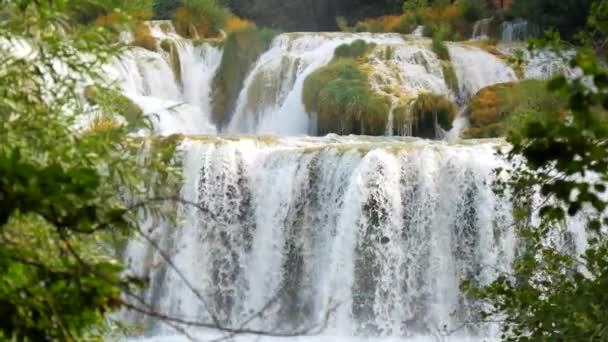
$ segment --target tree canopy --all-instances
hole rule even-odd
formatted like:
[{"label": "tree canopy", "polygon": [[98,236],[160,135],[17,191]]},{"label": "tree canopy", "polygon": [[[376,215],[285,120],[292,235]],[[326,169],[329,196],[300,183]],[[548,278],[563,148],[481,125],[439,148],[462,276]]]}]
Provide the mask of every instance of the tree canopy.
[{"label": "tree canopy", "polygon": [[3,15],[0,25],[0,305],[0,338],[33,341],[63,340],[67,341],[103,339],[95,335],[104,327],[108,313],[120,308],[124,293],[142,282],[121,276],[122,266],[116,253],[121,241],[139,231],[138,214],[163,215],[161,207],[148,200],[152,196],[166,194],[171,179],[179,182],[178,165],[174,162],[175,138],[143,138],[133,132],[150,129],[144,117],[126,117],[121,107],[105,105],[116,102],[109,99],[91,105],[83,101],[83,88],[97,84],[110,90],[113,86],[102,77],[102,65],[110,62],[123,47],[110,43],[113,33],[111,27],[92,27],[75,24],[66,6],[79,5],[72,1],[1,0],[0,5]]}]

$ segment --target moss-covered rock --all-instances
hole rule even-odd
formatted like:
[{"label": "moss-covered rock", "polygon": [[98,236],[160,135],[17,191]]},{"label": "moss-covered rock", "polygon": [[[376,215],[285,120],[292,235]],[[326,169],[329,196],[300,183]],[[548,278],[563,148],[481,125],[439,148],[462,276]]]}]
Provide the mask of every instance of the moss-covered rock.
[{"label": "moss-covered rock", "polygon": [[214,79],[213,102],[213,121],[221,127],[228,123],[236,105],[240,91],[251,67],[261,54],[268,49],[272,40],[279,32],[267,29],[259,29],[254,26],[250,26],[238,31],[233,32],[229,34],[224,45],[224,51],[221,63]]},{"label": "moss-covered rock", "polygon": [[376,43],[367,43],[365,40],[358,39],[350,44],[343,44],[337,47],[334,52],[334,58],[361,58],[365,56],[368,52],[376,46]]},{"label": "moss-covered rock", "polygon": [[303,99],[307,112],[317,114],[318,134],[323,135],[330,133],[347,134],[381,135],[385,133],[390,105],[390,98],[373,93],[369,83],[368,76],[354,60],[345,58],[337,60],[314,72],[305,80],[303,92]]},{"label": "moss-covered rock", "polygon": [[150,28],[144,23],[139,23],[133,32],[133,38],[132,45],[144,48],[148,50],[156,52],[157,50],[157,42],[155,38],[151,34]]},{"label": "moss-covered rock", "polygon": [[524,80],[526,81],[498,84],[482,89],[473,97],[466,111],[471,127],[464,133],[464,137],[475,138],[488,138],[504,136],[519,129],[521,124],[532,116],[537,117],[543,113],[564,113],[565,100],[548,90],[546,81],[536,80]]},{"label": "moss-covered rock", "polygon": [[457,76],[455,72],[452,64],[448,61],[442,61],[442,69],[445,82],[448,87],[454,94],[458,95],[460,91],[459,82]]},{"label": "moss-covered rock", "polygon": [[413,100],[409,109],[409,113],[406,112],[405,115],[409,115],[409,122],[411,122],[411,135],[417,137],[434,139],[439,136],[437,129],[439,127],[446,131],[452,129],[452,123],[457,111],[456,105],[446,97],[442,95],[427,93],[423,93]]}]

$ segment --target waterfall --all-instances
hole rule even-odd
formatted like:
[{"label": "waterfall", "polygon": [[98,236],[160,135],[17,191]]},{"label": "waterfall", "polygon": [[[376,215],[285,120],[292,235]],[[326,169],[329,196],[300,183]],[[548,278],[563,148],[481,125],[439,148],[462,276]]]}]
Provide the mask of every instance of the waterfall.
[{"label": "waterfall", "polygon": [[474,25],[473,32],[471,38],[471,40],[486,40],[490,39],[490,33],[491,25],[495,19],[492,17],[488,18],[486,18],[476,21]]},{"label": "waterfall", "polygon": [[158,42],[158,51],[151,51],[138,47],[132,47],[124,52],[112,64],[105,67],[109,81],[116,82],[126,95],[138,104],[154,123],[156,130],[159,134],[181,133],[186,134],[216,134],[216,129],[209,120],[211,112],[211,86],[213,77],[221,61],[222,51],[209,43],[203,43],[196,45],[191,41],[183,38],[176,34],[170,22],[159,21],[149,23],[151,34]]},{"label": "waterfall", "polygon": [[357,39],[361,39],[378,44],[395,44],[403,42],[402,38],[395,34],[350,34],[336,33],[308,34],[293,33],[281,35],[275,39],[270,49],[260,57],[247,78],[238,100],[235,113],[228,129],[230,133],[306,134],[310,132],[309,116],[306,112],[301,98],[303,83],[308,75],[319,68],[327,64],[332,60],[335,48],[343,44],[349,44]]},{"label": "waterfall", "polygon": [[[171,222],[141,216],[143,230],[155,244],[134,237],[124,253],[129,272],[150,281],[141,297],[157,311],[183,320],[211,322],[216,319],[224,326],[282,333],[296,332],[308,327],[326,326],[321,336],[309,337],[311,341],[365,341],[368,337],[420,341],[452,340],[473,341],[492,340],[500,334],[497,324],[464,324],[476,320],[481,304],[470,300],[458,288],[465,278],[477,285],[489,284],[499,273],[509,271],[518,246],[511,201],[492,192],[493,169],[507,166],[494,152],[504,141],[459,142],[458,133],[468,124],[463,110],[470,97],[486,86],[519,79],[512,67],[502,57],[466,43],[447,43],[451,61],[440,60],[432,49],[431,40],[413,35],[353,33],[288,33],[279,35],[248,71],[230,122],[222,137],[210,121],[213,79],[222,59],[222,49],[213,41],[194,42],[179,37],[168,22],[150,22],[149,27],[158,44],[157,52],[134,47],[106,67],[106,74],[152,118],[158,134],[184,133],[185,137],[179,152],[183,162],[182,204],[173,204],[178,219]],[[463,106],[444,142],[435,142],[411,138],[347,136],[307,137],[316,134],[314,113],[307,113],[301,100],[305,77],[332,61],[336,47],[361,39],[376,45],[358,62],[367,73],[372,91],[391,99],[390,118],[397,105],[409,104],[420,94],[429,92],[445,96]],[[143,326],[147,336],[166,342],[175,331],[150,317],[131,315],[126,320]],[[524,77],[538,77],[550,70],[559,71],[554,57],[529,57]],[[580,252],[584,247],[584,227],[576,223],[570,228]],[[188,327],[188,333],[204,339],[218,337],[216,332]],[[446,81],[450,68],[459,85]],[[488,31],[479,24],[477,37]],[[251,341],[254,337],[238,336],[236,340]]]},{"label": "waterfall", "polygon": [[[456,328],[473,317],[476,304],[468,302],[459,291],[459,281],[471,278],[478,284],[487,284],[499,272],[509,270],[516,244],[509,201],[496,196],[491,189],[492,170],[503,163],[493,154],[497,144],[450,145],[413,139],[328,137],[324,138],[241,139],[237,141],[214,138],[187,141],[184,145],[184,184],[181,196],[203,208],[179,207],[179,227],[150,226],[149,231],[168,252],[192,285],[205,296],[207,303],[224,324],[238,326],[282,292],[261,319],[253,319],[248,328],[277,331],[290,331],[320,322],[327,311],[338,305],[325,333],[349,336],[407,336],[427,335]],[[131,266],[132,271],[151,280],[147,296],[159,311],[184,318],[211,319],[203,305],[178,276],[149,245],[132,243],[127,252],[127,259],[140,262]],[[473,336],[493,336],[495,326],[476,326],[461,332]],[[170,332],[154,322],[148,322],[156,335]]]},{"label": "waterfall", "polygon": [[480,49],[474,48],[460,44],[451,43],[448,45],[453,64],[459,81],[460,91],[466,98],[470,98],[483,88],[494,84],[515,81],[518,79],[513,69],[504,61],[499,58]]},{"label": "waterfall", "polygon": [[393,34],[305,33],[291,33],[281,35],[275,39],[270,49],[262,55],[252,68],[245,82],[237,103],[236,109],[226,133],[264,133],[288,135],[315,134],[301,98],[303,83],[308,75],[331,61],[336,47],[360,39],[376,44],[375,48],[370,52],[364,65],[369,68],[370,84],[376,93],[390,97],[397,101],[407,102],[423,92],[428,92],[444,95],[463,104],[482,87],[498,83],[516,80],[517,78],[511,67],[497,57],[481,49],[458,43],[450,43],[450,53],[460,86],[458,94],[450,90],[446,82],[442,64],[430,47],[430,40],[413,36],[404,36]]},{"label": "waterfall", "polygon": [[536,27],[525,20],[517,19],[513,21],[506,21],[501,24],[502,38],[502,42],[525,41],[531,37],[535,37],[539,35],[539,31]]}]

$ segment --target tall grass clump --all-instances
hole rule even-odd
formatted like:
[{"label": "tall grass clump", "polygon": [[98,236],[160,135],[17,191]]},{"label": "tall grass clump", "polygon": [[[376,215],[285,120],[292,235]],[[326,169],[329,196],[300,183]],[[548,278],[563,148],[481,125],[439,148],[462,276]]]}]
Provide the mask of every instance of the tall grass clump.
[{"label": "tall grass clump", "polygon": [[447,131],[452,128],[452,123],[457,111],[457,106],[445,96],[429,93],[419,94],[412,104],[410,111],[412,126],[412,135],[414,136],[433,139],[437,138],[437,126]]},{"label": "tall grass clump", "polygon": [[388,98],[375,94],[370,87],[367,74],[361,70],[359,66],[354,60],[346,58],[337,60],[309,75],[305,81],[302,96],[307,112],[316,114],[318,134],[323,135],[330,133],[343,134],[354,134],[381,135],[385,133],[390,102]]},{"label": "tall grass clump", "polygon": [[446,33],[448,28],[442,27],[434,34],[432,42],[432,49],[440,60],[446,61],[450,61],[450,55],[449,50],[447,46],[444,41],[445,31]]}]

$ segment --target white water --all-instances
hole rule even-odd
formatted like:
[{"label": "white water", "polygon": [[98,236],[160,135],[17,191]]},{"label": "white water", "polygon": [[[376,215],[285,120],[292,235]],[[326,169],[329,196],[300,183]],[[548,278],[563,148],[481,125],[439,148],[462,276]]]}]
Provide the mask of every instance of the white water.
[{"label": "white water", "polygon": [[[197,205],[177,205],[178,220],[176,226],[150,218],[143,222],[146,231],[185,276],[186,282],[148,242],[133,239],[125,252],[132,273],[151,280],[142,297],[155,310],[181,319],[211,323],[214,316],[225,326],[283,333],[310,328],[321,335],[303,338],[263,338],[269,341],[362,341],[383,337],[382,341],[466,341],[487,340],[497,336],[497,325],[463,324],[474,319],[480,305],[465,298],[458,288],[461,281],[470,278],[477,284],[485,284],[509,269],[517,247],[509,199],[497,197],[491,189],[493,168],[505,165],[493,154],[500,142],[458,142],[458,132],[466,126],[466,118],[459,115],[445,143],[410,138],[337,136],[314,138],[302,136],[315,132],[315,122],[301,104],[302,83],[310,73],[331,61],[335,47],[359,39],[378,44],[366,59],[373,90],[391,97],[394,103],[410,100],[422,92],[439,93],[463,105],[480,89],[493,84],[517,80],[514,70],[504,61],[480,49],[457,43],[448,43],[451,61],[459,82],[457,91],[448,89],[441,64],[425,38],[387,34],[283,34],[276,38],[268,51],[259,58],[248,75],[226,133],[272,133],[278,136],[303,135],[299,137],[208,136],[218,132],[210,122],[212,80],[221,60],[221,50],[208,43],[196,46],[155,24],[151,32],[160,39],[170,39],[177,46],[181,78],[174,72],[172,54],[135,48],[107,69],[109,76],[148,113],[157,113],[155,123],[158,134],[184,133],[189,136],[182,146],[184,183],[179,196]],[[130,314],[127,321],[142,325],[155,341],[183,341],[172,328],[146,317]],[[188,328],[189,333],[207,341],[218,333]],[[258,340],[252,336],[237,336],[238,341]]]},{"label": "white water", "polygon": [[[338,305],[325,332],[334,335],[411,336],[451,331],[473,317],[474,304],[468,303],[458,290],[459,282],[471,276],[478,284],[488,283],[498,272],[509,270],[516,243],[511,224],[509,202],[496,196],[488,186],[493,168],[502,164],[494,155],[495,144],[450,145],[417,140],[353,137],[329,137],[325,138],[287,138],[269,141],[250,138],[191,140],[185,143],[185,181],[181,196],[204,207],[204,211],[186,206],[178,208],[182,222],[179,227],[151,226],[150,230],[195,288],[204,294],[206,301],[224,324],[237,326],[283,291],[276,303],[265,311],[264,319],[254,319],[247,327],[270,331],[290,331],[319,324],[327,311]],[[151,290],[146,296],[159,311],[182,318],[211,320],[204,305],[151,247],[132,243],[127,254],[133,271],[152,280]],[[472,326],[454,333],[493,335],[492,327]],[[151,324],[155,334],[172,332],[159,325]]]},{"label": "white water", "polygon": [[[134,47],[122,54],[120,58],[106,68],[109,80],[117,82],[119,86],[129,98],[136,102],[153,121],[157,132],[161,134],[172,134],[176,133],[193,134],[216,134],[217,130],[210,121],[211,113],[211,99],[210,95],[213,77],[221,61],[221,50],[206,42],[195,47],[191,41],[179,37],[173,30],[171,25],[166,25],[169,29],[166,33],[160,27],[163,22],[157,22],[150,25],[152,35],[157,38],[160,52],[154,52],[138,47]],[[170,41],[177,50],[175,55],[178,56],[179,78],[172,66],[172,58],[171,54],[160,49],[160,43],[164,40]]]}]

